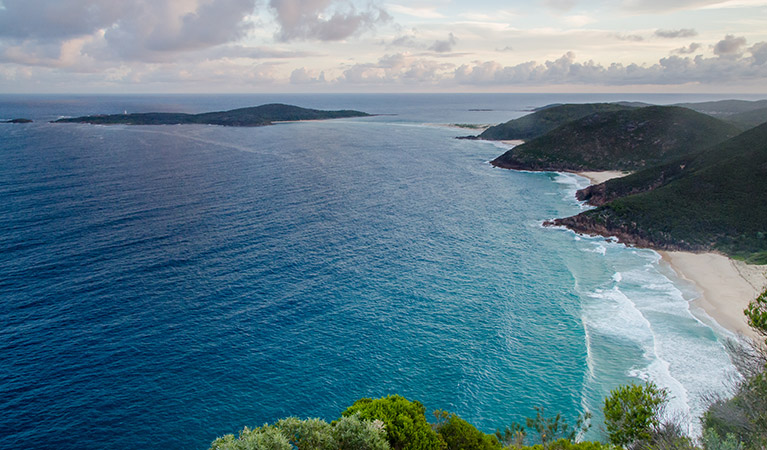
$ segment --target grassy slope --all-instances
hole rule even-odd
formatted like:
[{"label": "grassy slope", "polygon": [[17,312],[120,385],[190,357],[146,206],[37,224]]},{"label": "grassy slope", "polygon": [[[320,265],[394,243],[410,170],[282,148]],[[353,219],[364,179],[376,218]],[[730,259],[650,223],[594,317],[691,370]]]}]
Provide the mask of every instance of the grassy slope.
[{"label": "grassy slope", "polygon": [[148,125],[197,124],[205,124],[231,126],[257,126],[268,125],[277,121],[312,120],[367,116],[367,113],[349,110],[333,111],[325,111],[302,108],[296,106],[280,104],[269,104],[256,107],[244,108],[226,111],[197,114],[167,113],[146,113],[88,116],[60,119],[55,122],[74,123]]},{"label": "grassy slope", "polygon": [[687,154],[695,153],[738,134],[738,128],[720,120],[685,108],[666,106],[651,106],[642,108],[596,113],[565,124],[546,134],[516,147],[492,161],[497,166],[516,169],[539,170],[635,170],[669,162]]},{"label": "grassy slope", "polygon": [[599,103],[595,104],[570,104],[547,107],[522,117],[489,128],[479,135],[479,139],[496,140],[528,140],[542,135],[566,123],[589,115],[594,113],[629,109],[629,106],[618,104]]},{"label": "grassy slope", "polygon": [[[695,250],[719,250],[732,256],[749,259],[753,262],[767,262],[767,156],[767,123],[716,146],[692,159],[665,184],[651,191],[614,200],[598,208],[558,222],[580,231],[596,231],[600,234],[622,236],[624,241],[660,248]],[[651,180],[652,169],[629,182],[640,186],[641,176]]]}]

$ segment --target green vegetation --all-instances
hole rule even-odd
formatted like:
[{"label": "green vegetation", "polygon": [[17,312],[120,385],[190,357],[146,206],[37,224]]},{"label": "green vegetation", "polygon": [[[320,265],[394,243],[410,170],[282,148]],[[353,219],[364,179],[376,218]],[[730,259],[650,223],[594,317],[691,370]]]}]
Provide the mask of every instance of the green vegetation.
[{"label": "green vegetation", "polygon": [[373,450],[390,450],[383,424],[379,421],[369,421],[361,420],[358,415],[346,416],[331,425],[320,419],[309,419],[303,420],[293,417],[281,420],[274,424],[252,429],[245,427],[236,439],[234,435],[226,435],[215,440],[211,445],[211,450]]},{"label": "green vegetation", "polygon": [[447,450],[502,450],[502,445],[494,435],[489,435],[481,432],[472,425],[455,414],[451,414],[444,411],[435,411],[434,415],[439,421],[435,427],[440,437],[445,444]]},{"label": "green vegetation", "polygon": [[760,109],[734,114],[727,117],[724,119],[746,130],[767,122],[767,107]]},{"label": "green vegetation", "polygon": [[489,128],[479,135],[478,139],[495,140],[528,140],[542,135],[566,123],[597,113],[616,111],[629,109],[632,107],[621,104],[611,103],[598,103],[594,104],[578,104],[556,105],[540,109],[533,113]]},{"label": "green vegetation", "polygon": [[748,112],[760,109],[767,108],[767,100],[750,101],[744,100],[736,100],[731,99],[726,100],[692,103],[680,103],[675,105],[718,117],[727,117],[736,114]]},{"label": "green vegetation", "polygon": [[668,398],[668,392],[651,383],[643,385],[632,384],[627,386],[622,386],[612,391],[609,397],[604,402],[605,423],[610,442],[620,446],[634,446],[637,442],[649,441],[661,425],[661,411]]},{"label": "green vegetation", "polygon": [[553,222],[584,233],[618,236],[622,241],[648,247],[697,251],[716,250],[752,263],[764,262],[767,254],[767,123],[745,132],[698,155],[689,156],[671,163],[642,171],[627,177],[608,181],[603,186],[590,189],[589,197],[597,196],[604,205],[571,218],[559,219]]},{"label": "green vegetation", "polygon": [[275,122],[284,121],[318,120],[370,116],[363,112],[350,110],[328,111],[301,108],[296,106],[280,104],[268,104],[256,107],[244,108],[227,111],[196,114],[170,113],[143,113],[108,115],[101,115],[59,119],[53,123],[121,124],[136,125],[156,125],[199,124],[246,127],[271,125]]},{"label": "green vegetation", "polygon": [[[713,401],[702,418],[703,430],[703,442],[706,450],[746,450],[767,448],[767,340],[764,345],[751,349],[735,348],[733,353],[740,370],[744,377],[736,386],[734,396],[730,398],[718,398]],[[752,328],[763,337],[767,337],[767,289],[754,299],[744,311]]]},{"label": "green vegetation", "polygon": [[694,103],[684,103],[675,105],[687,108],[716,117],[734,124],[743,130],[746,130],[767,122],[767,100],[752,101],[738,100],[723,100],[719,101]]},{"label": "green vegetation", "polygon": [[417,401],[412,402],[398,395],[393,395],[384,398],[374,399],[367,398],[359,399],[342,413],[344,417],[357,414],[364,420],[379,420],[384,423],[387,437],[392,449],[397,450],[421,450],[440,449],[444,448],[444,443],[427,421],[425,415],[425,407]]},{"label": "green vegetation", "polygon": [[544,135],[529,141],[510,150],[493,161],[494,165],[505,168],[529,170],[567,170],[571,171],[594,170],[621,170],[632,171],[673,161],[683,156],[701,152],[709,147],[739,134],[740,130],[735,126],[712,117],[683,108],[676,107],[650,106],[646,107],[595,113],[565,124]]}]

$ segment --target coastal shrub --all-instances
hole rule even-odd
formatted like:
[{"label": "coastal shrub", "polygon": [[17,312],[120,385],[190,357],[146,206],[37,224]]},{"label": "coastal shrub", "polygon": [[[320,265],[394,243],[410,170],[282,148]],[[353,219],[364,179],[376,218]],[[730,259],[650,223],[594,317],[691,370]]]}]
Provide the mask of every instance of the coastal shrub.
[{"label": "coastal shrub", "polygon": [[518,423],[514,422],[509,426],[505,427],[504,431],[496,430],[495,434],[498,441],[505,447],[513,447],[518,448],[523,447],[527,436],[525,428]]},{"label": "coastal shrub", "polygon": [[[756,299],[750,302],[748,306],[744,311],[744,313],[748,320],[749,325],[758,333],[767,339],[767,289],[759,295]],[[767,340],[765,340],[765,344],[767,345]]]},{"label": "coastal shrub", "polygon": [[282,419],[275,423],[275,428],[288,438],[289,442],[299,450],[336,450],[336,441],[331,433],[332,426],[323,420],[316,418],[302,420],[295,417]]},{"label": "coastal shrub", "polygon": [[717,432],[710,428],[704,430],[701,439],[703,448],[706,450],[743,450],[743,445],[732,433],[728,434],[723,438]]},{"label": "coastal shrub", "polygon": [[733,436],[747,448],[762,449],[767,448],[767,373],[762,372],[748,377],[738,384],[735,395],[731,398],[717,400],[710,405],[703,417],[702,421],[704,432],[712,432],[719,436]]},{"label": "coastal shrub", "polygon": [[[596,441],[589,441],[577,442],[577,443],[567,439],[560,439],[550,443],[548,448],[551,450],[619,450],[621,449],[610,444],[606,444]],[[544,447],[540,443],[532,446],[515,447],[521,450],[544,450]],[[512,448],[511,446],[506,448]]]},{"label": "coastal shrub", "polygon": [[210,450],[293,450],[288,438],[277,429],[270,426],[266,425],[262,427],[253,429],[246,427],[240,432],[238,439],[231,434],[226,435],[215,440],[211,445]]},{"label": "coastal shrub", "polygon": [[571,427],[559,414],[551,417],[546,417],[544,413],[544,409],[540,407],[536,407],[536,416],[527,418],[526,423],[527,428],[535,431],[540,439],[541,445],[544,450],[548,449],[551,442],[559,440],[574,441],[578,433],[587,431],[589,427],[590,413],[580,416],[575,428]]},{"label": "coastal shrub", "polygon": [[384,423],[388,441],[393,450],[445,450],[445,442],[440,438],[427,421],[425,415],[425,407],[418,401],[410,401],[399,395],[392,395],[383,398],[375,399],[367,398],[359,399],[342,413],[343,418],[357,414],[364,420],[379,420]]},{"label": "coastal shrub", "polygon": [[336,422],[332,428],[332,432],[336,445],[335,450],[389,450],[390,446],[388,442],[384,423],[379,420],[361,420],[359,414],[353,414],[355,415],[343,417]]},{"label": "coastal shrub", "polygon": [[443,419],[436,427],[438,435],[442,438],[446,445],[447,450],[500,450],[502,447],[495,435],[489,435],[482,432],[465,420],[454,414],[449,414],[443,411],[436,411],[435,414],[439,418]]},{"label": "coastal shrub", "polygon": [[694,444],[692,440],[685,434],[681,426],[677,423],[673,421],[665,421],[651,431],[650,437],[645,441],[639,441],[635,447],[639,450],[699,450]]},{"label": "coastal shrub", "polygon": [[605,399],[603,412],[605,417],[605,424],[610,442],[615,445],[633,447],[642,442],[648,442],[660,425],[660,415],[668,397],[668,392],[664,389],[658,388],[652,381],[642,385],[632,384],[618,387],[610,393],[609,397]]}]

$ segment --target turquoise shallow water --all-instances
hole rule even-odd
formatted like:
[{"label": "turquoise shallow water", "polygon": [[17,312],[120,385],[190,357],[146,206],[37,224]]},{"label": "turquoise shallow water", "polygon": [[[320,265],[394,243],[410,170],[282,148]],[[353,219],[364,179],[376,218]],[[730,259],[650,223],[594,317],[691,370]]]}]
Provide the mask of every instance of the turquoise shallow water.
[{"label": "turquoise shallow water", "polygon": [[[687,301],[692,295],[652,253],[541,226],[542,220],[576,213],[582,209],[572,195],[586,180],[572,175],[494,170],[487,162],[504,150],[496,144],[452,139],[467,132],[441,125],[449,123],[495,123],[524,114],[526,109],[558,101],[596,101],[588,96],[472,96],[34,97],[2,97],[0,117],[33,117],[34,125],[0,125],[0,324],[0,448],[34,441],[37,448],[205,448],[216,436],[290,415],[334,418],[357,398],[399,393],[433,408],[452,410],[486,431],[525,419],[538,405],[572,419],[584,409],[597,410],[606,391],[631,379],[650,378],[673,391],[675,409],[693,416],[701,411],[700,393],[722,389],[731,364],[713,331],[690,314]],[[158,110],[205,111],[277,101],[322,108],[354,108],[390,115],[359,119],[285,124],[260,128],[193,126],[133,127],[47,124],[44,120],[66,115]],[[660,97],[644,100],[673,102],[692,99]]]}]

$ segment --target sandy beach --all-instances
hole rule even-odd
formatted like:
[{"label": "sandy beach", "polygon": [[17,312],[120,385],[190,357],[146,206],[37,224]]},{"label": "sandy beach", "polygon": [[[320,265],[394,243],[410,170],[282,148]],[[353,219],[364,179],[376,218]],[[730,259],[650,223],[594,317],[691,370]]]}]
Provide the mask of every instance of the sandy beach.
[{"label": "sandy beach", "polygon": [[747,306],[767,285],[767,266],[755,266],[732,260],[720,254],[710,253],[699,254],[675,251],[660,251],[661,256],[679,276],[693,283],[702,295],[693,301],[693,305],[701,309],[723,327],[732,332],[754,339],[759,337],[748,325],[743,311]]},{"label": "sandy beach", "polygon": [[576,174],[587,178],[591,181],[591,184],[599,184],[611,179],[615,178],[619,178],[625,176],[629,174],[628,172],[616,171],[586,171],[582,172],[576,172]]}]

